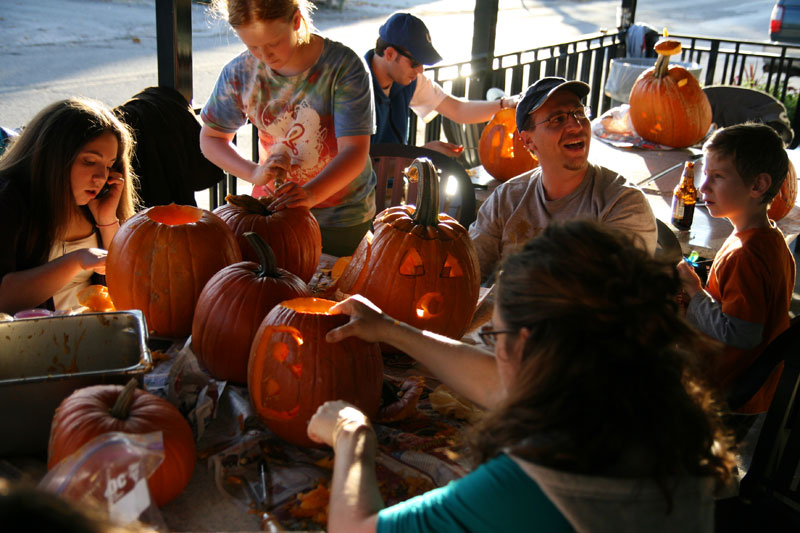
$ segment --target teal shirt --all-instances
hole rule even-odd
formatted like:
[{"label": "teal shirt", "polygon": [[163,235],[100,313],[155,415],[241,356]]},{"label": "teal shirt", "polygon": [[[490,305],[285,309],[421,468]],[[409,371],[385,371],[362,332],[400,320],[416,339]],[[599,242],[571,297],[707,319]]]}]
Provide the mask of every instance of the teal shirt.
[{"label": "teal shirt", "polygon": [[482,465],[468,475],[445,486],[380,511],[377,526],[378,533],[401,532],[435,532],[439,533],[468,531],[481,532],[529,531],[546,532],[572,532],[573,528],[532,479],[512,460],[503,454]]}]

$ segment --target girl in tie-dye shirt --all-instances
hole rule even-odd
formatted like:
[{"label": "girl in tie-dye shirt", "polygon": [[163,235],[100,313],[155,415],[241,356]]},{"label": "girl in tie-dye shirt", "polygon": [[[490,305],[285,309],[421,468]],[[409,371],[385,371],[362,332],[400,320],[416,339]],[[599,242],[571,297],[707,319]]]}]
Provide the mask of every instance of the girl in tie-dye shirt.
[{"label": "girl in tie-dye shirt", "polygon": [[[223,12],[248,49],[224,66],[211,97],[202,110],[201,146],[207,158],[227,171],[254,184],[253,196],[274,194],[273,208],[305,206],[311,208],[322,229],[324,251],[333,255],[350,255],[368,229],[375,211],[375,178],[369,157],[369,139],[374,130],[373,100],[368,72],[360,57],[348,47],[310,32],[309,2],[305,0],[264,0],[257,2],[238,0],[217,0],[216,7]],[[235,133],[248,119],[259,129],[259,165],[239,155],[231,142]],[[285,171],[289,181],[275,188],[276,170]]]}]

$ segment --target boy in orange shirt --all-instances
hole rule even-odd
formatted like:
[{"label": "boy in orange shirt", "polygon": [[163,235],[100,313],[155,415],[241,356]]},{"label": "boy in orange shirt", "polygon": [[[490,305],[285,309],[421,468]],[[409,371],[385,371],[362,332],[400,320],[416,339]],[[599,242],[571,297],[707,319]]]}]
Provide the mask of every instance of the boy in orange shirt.
[{"label": "boy in orange shirt", "polygon": [[[788,158],[781,139],[771,127],[761,124],[750,123],[731,126],[717,131],[704,145],[704,181],[700,189],[710,214],[715,217],[725,217],[733,224],[733,231],[715,256],[705,289],[691,266],[684,262],[679,263],[678,270],[684,289],[690,297],[686,318],[701,331],[726,345],[721,360],[709,364],[709,379],[723,391],[731,387],[739,377],[760,356],[767,344],[789,326],[789,308],[795,281],[795,262],[782,233],[768,217],[767,212],[770,203],[779,191],[788,172]],[[738,411],[745,413],[767,412],[780,376],[782,365],[773,372],[759,391]]]}]

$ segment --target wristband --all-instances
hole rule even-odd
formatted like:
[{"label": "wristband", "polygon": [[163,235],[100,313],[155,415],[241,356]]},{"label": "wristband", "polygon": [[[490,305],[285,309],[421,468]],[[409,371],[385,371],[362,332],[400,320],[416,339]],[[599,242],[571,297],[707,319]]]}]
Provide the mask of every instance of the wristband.
[{"label": "wristband", "polygon": [[117,217],[113,222],[106,224],[100,224],[96,223],[95,226],[98,228],[103,228],[112,226],[116,224],[119,224],[119,220]]}]

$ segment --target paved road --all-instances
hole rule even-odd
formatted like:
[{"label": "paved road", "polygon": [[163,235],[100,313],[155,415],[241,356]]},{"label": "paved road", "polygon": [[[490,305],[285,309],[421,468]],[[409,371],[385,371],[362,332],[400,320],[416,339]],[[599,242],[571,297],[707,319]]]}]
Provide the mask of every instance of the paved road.
[{"label": "paved road", "polygon": [[[0,125],[15,127],[24,124],[43,106],[55,100],[77,94],[95,97],[111,105],[118,105],[143,88],[157,83],[154,0],[0,0]],[[409,10],[426,20],[437,48],[448,62],[468,59],[471,47],[474,2],[466,0],[346,0],[343,12],[320,7],[313,18],[323,35],[342,41],[361,54],[374,44],[378,26],[395,10]],[[500,0],[496,49],[500,53],[529,48],[616,26],[616,10],[620,0]],[[731,1],[727,0],[638,0],[637,20],[674,32],[765,40],[772,0]],[[221,66],[243,48],[224,22],[210,19],[204,6],[197,4],[193,6],[193,65],[195,104],[200,105],[208,96]]]}]

